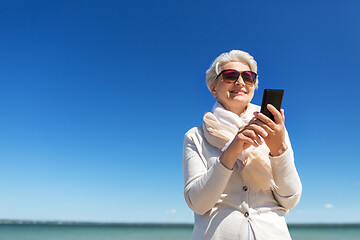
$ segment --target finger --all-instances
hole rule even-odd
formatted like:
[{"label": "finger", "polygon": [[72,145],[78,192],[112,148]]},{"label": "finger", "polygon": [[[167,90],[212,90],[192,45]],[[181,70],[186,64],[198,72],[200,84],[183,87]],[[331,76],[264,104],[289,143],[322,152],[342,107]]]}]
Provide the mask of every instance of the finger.
[{"label": "finger", "polygon": [[248,125],[249,125],[255,122],[256,121],[256,117],[255,116],[249,121]]},{"label": "finger", "polygon": [[255,147],[258,147],[259,145],[257,142],[250,138],[245,136],[243,136],[244,138],[244,140],[246,143]]},{"label": "finger", "polygon": [[[254,124],[258,125],[259,126],[266,131],[268,135],[273,133],[275,131],[263,122],[258,119],[257,119]],[[262,137],[264,138],[263,135]]]},{"label": "finger", "polygon": [[285,122],[285,118],[284,109],[281,109],[280,111],[284,122]]},{"label": "finger", "polygon": [[248,131],[244,131],[243,134],[246,137],[251,139],[253,143],[254,142],[256,146],[256,147],[260,145],[263,142],[259,136],[260,135],[257,135],[254,131],[250,130],[246,130]]},{"label": "finger", "polygon": [[254,123],[259,120],[255,120],[253,124],[247,126],[247,129],[253,130],[257,135],[259,135],[264,138],[267,137],[268,133],[262,128],[263,127],[257,124]]},{"label": "finger", "polygon": [[283,121],[281,112],[276,109],[273,105],[269,104],[268,103],[267,108],[274,116],[275,122],[276,123],[282,123]]},{"label": "finger", "polygon": [[[239,140],[242,142],[244,143],[242,144],[249,145],[253,145],[255,147],[259,146],[252,138],[245,135],[245,134],[242,133],[238,135]],[[247,148],[250,146],[246,147]]]},{"label": "finger", "polygon": [[275,122],[273,121],[268,117],[262,113],[258,112],[254,112],[255,117],[263,123],[270,127],[270,128],[274,128],[275,124]]}]

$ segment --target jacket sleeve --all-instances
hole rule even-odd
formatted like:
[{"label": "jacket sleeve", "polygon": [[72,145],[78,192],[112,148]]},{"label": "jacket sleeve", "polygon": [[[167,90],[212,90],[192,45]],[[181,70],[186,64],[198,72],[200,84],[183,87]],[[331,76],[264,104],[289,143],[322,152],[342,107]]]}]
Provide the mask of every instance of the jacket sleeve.
[{"label": "jacket sleeve", "polygon": [[282,155],[274,157],[270,156],[271,164],[273,172],[274,180],[278,187],[275,191],[273,191],[275,199],[279,202],[280,205],[288,209],[294,208],[298,203],[300,199],[302,191],[302,185],[297,171],[295,166],[294,159],[294,155],[289,138],[286,131],[286,139],[288,146],[288,148]]},{"label": "jacket sleeve", "polygon": [[219,161],[219,159],[207,170],[205,159],[201,157],[194,141],[194,136],[191,136],[190,131],[185,135],[183,149],[183,161],[182,166],[185,185],[184,190],[184,194],[185,200],[189,207],[196,213],[202,215],[209,211],[214,206],[221,196],[225,188],[232,173],[232,171],[224,167]]}]

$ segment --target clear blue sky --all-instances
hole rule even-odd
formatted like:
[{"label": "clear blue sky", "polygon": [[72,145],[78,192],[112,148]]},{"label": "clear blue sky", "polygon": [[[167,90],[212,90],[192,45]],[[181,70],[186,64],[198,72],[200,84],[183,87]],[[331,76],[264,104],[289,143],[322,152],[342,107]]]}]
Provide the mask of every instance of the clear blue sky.
[{"label": "clear blue sky", "polygon": [[183,198],[183,181],[181,168],[183,135],[190,128],[201,124],[203,113],[211,110],[214,100],[205,85],[205,72],[214,58],[224,51],[239,49],[250,52],[258,62],[260,84],[252,103],[260,104],[264,88],[285,88],[284,104],[286,123],[295,153],[296,163],[303,185],[303,194],[300,204],[287,215],[288,222],[360,222],[360,207],[359,106],[360,4],[354,1],[202,1],[0,1],[0,219],[65,220],[127,222],[193,222],[193,217]]}]

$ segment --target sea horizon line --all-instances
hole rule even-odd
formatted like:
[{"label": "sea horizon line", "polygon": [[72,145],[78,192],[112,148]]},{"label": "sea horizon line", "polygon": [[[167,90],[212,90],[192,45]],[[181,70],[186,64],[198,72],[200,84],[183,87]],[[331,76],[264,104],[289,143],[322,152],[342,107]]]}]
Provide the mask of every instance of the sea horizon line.
[{"label": "sea horizon line", "polygon": [[[193,223],[174,223],[152,222],[116,222],[94,221],[79,221],[57,220],[25,220],[17,219],[19,220],[9,219],[0,219],[0,225],[59,225],[68,226],[66,225],[73,226],[107,226],[130,227],[193,227]],[[325,222],[317,222],[319,223],[313,222],[315,223],[288,223],[287,225],[290,227],[342,227],[340,226],[349,227],[360,227],[360,223],[348,222],[349,223],[343,222],[336,223],[332,222],[327,223]]]}]

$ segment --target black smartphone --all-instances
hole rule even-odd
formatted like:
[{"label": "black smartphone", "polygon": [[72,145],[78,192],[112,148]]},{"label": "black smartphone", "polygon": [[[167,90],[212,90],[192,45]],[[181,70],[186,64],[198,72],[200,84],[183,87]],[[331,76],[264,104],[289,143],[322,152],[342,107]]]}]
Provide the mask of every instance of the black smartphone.
[{"label": "black smartphone", "polygon": [[267,104],[272,104],[274,107],[280,111],[281,108],[284,91],[283,89],[265,89],[264,91],[261,108],[261,113],[265,114],[267,116],[275,122],[273,114],[266,108]]}]

